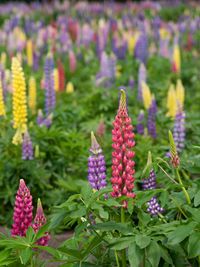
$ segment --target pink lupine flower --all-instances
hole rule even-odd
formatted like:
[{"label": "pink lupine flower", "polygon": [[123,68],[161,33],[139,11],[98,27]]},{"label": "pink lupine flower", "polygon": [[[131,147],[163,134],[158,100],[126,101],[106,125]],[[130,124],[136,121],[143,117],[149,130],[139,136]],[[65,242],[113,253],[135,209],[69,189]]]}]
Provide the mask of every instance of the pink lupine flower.
[{"label": "pink lupine flower", "polygon": [[75,72],[76,68],[76,58],[72,50],[71,52],[70,50],[69,55],[69,60],[70,68],[70,72]]},{"label": "pink lupine flower", "polygon": [[[42,206],[40,199],[38,199],[37,207],[37,211],[34,221],[36,222],[33,225],[34,232],[36,233],[46,222],[46,218],[45,218]],[[48,242],[50,238],[50,236],[48,232],[45,232],[46,236],[44,236],[37,240],[36,243],[38,245],[44,246],[48,246]]]},{"label": "pink lupine flower", "polygon": [[21,236],[26,236],[26,232],[29,226],[31,226],[33,217],[32,212],[33,208],[32,203],[32,197],[30,194],[30,190],[27,188],[25,183],[23,179],[20,179],[19,190],[18,190],[16,198],[14,211],[13,218],[14,223],[12,225],[13,229],[11,231],[11,236],[13,237],[14,235]]},{"label": "pink lupine flower", "polygon": [[[112,139],[114,142],[111,147],[116,151],[112,153],[113,158],[113,162],[112,171],[113,176],[111,179],[113,191],[111,194],[112,197],[118,197],[124,195],[129,197],[134,198],[135,194],[132,191],[134,187],[134,183],[135,177],[133,176],[135,172],[133,168],[136,163],[130,159],[135,156],[135,152],[130,149],[135,146],[135,141],[133,141],[134,134],[132,131],[133,126],[131,124],[131,120],[128,116],[126,104],[126,94],[124,89],[121,89],[121,95],[119,107],[114,123],[113,121],[114,129],[112,132],[113,135]],[[124,203],[125,207],[127,207],[127,203],[125,200]]]}]

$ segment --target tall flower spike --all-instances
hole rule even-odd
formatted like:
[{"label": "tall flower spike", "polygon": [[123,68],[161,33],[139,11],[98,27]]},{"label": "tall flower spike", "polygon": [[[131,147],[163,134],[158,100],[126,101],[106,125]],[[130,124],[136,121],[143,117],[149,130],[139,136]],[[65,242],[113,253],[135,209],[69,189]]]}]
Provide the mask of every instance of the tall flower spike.
[{"label": "tall flower spike", "polygon": [[[133,140],[134,134],[132,131],[133,126],[131,124],[131,120],[128,116],[126,105],[126,95],[125,90],[121,89],[121,95],[118,112],[114,122],[113,121],[114,128],[112,131],[113,136],[112,138],[113,142],[112,147],[116,151],[112,153],[113,159],[112,173],[113,177],[111,179],[113,191],[111,194],[112,197],[118,197],[124,195],[129,197],[134,198],[135,194],[132,191],[134,187],[134,183],[133,183],[135,179],[133,175],[134,175],[135,171],[133,168],[136,163],[130,159],[135,155],[135,152],[130,149],[135,146],[135,142]],[[125,207],[127,207],[127,203],[125,200],[124,203]]]},{"label": "tall flower spike", "polygon": [[[34,232],[37,232],[46,222],[46,218],[45,218],[42,206],[40,199],[38,199],[37,207],[37,211],[34,221],[36,222],[33,225]],[[50,236],[48,232],[45,232],[45,235],[47,236],[44,236],[37,240],[36,243],[38,245],[44,246],[48,246],[48,242],[50,238]]]},{"label": "tall flower spike", "polygon": [[170,149],[171,161],[172,165],[176,168],[178,168],[179,164],[179,159],[178,154],[176,148],[175,142],[174,141],[173,136],[171,132],[172,131],[169,131],[169,135]]},{"label": "tall flower spike", "polygon": [[152,101],[148,111],[148,135],[154,137],[152,138],[157,138],[156,125],[155,121],[154,120],[156,119],[157,107],[156,102],[154,98],[152,98]]},{"label": "tall flower spike", "polygon": [[56,68],[54,68],[54,85],[55,91],[59,91],[59,76],[58,69]]},{"label": "tall flower spike", "polygon": [[175,118],[174,125],[173,135],[175,144],[178,152],[182,152],[182,148],[183,149],[185,145],[184,146],[185,138],[185,120],[186,116],[184,110],[183,112],[183,108],[179,105],[178,105]]},{"label": "tall flower spike", "polygon": [[181,63],[180,53],[180,49],[178,45],[179,44],[175,44],[173,51],[172,58],[172,72],[178,73],[178,74],[180,73]]},{"label": "tall flower spike", "polygon": [[150,99],[152,99],[150,89],[146,83],[144,82],[142,82],[142,94],[143,98],[144,106],[146,109],[149,109],[149,107],[151,103],[152,100]]},{"label": "tall flower spike", "polygon": [[5,109],[4,104],[3,93],[2,86],[1,77],[0,79],[0,116],[5,116]]},{"label": "tall flower spike", "polygon": [[173,119],[174,119],[176,111],[177,104],[176,93],[174,87],[173,83],[172,85],[171,83],[168,93],[167,105],[168,111],[167,116],[171,116],[172,118]]},{"label": "tall flower spike", "polygon": [[138,72],[138,100],[142,102],[143,101],[142,90],[142,82],[146,82],[146,68],[144,64],[142,63],[141,62]]},{"label": "tall flower spike", "polygon": [[32,203],[32,197],[30,194],[30,189],[29,191],[23,179],[20,179],[19,190],[18,190],[16,198],[14,211],[13,218],[14,223],[12,225],[11,236],[13,237],[14,235],[21,236],[26,236],[26,232],[29,226],[31,226],[33,217],[32,212],[33,208]]},{"label": "tall flower spike", "polygon": [[17,58],[15,56],[12,60],[12,64],[13,86],[13,117],[14,123],[13,127],[16,129],[17,128],[21,125],[22,134],[27,127],[27,114],[26,95],[26,88],[24,74],[22,70],[21,66]]},{"label": "tall flower spike", "polygon": [[66,86],[66,93],[70,94],[74,92],[74,87],[72,82],[68,82]]},{"label": "tall flower spike", "polygon": [[35,78],[31,76],[29,80],[29,99],[28,101],[29,107],[31,110],[32,114],[35,114],[36,112],[36,98],[37,94],[36,89],[36,83]]},{"label": "tall flower spike", "polygon": [[[91,154],[88,158],[88,167],[89,165],[88,174],[89,172],[88,179],[89,181],[91,186],[96,190],[99,191],[100,189],[105,188],[107,184],[106,179],[106,172],[105,174],[106,169],[105,164],[104,157],[102,154],[103,152],[95,137],[93,132],[91,132],[91,147],[90,151],[92,155]],[[105,196],[106,198],[108,197],[106,196]]]},{"label": "tall flower spike", "polygon": [[27,60],[28,66],[32,66],[33,64],[33,45],[32,40],[28,40],[26,45],[27,55]]},{"label": "tall flower spike", "polygon": [[27,130],[25,130],[24,135],[24,137],[22,147],[22,160],[27,160],[25,159],[33,160],[33,148],[31,140],[29,134]]},{"label": "tall flower spike", "polygon": [[184,104],[184,88],[182,83],[180,79],[177,80],[176,89],[176,95],[177,99],[182,107]]},{"label": "tall flower spike", "polygon": [[138,122],[136,126],[137,132],[139,134],[143,135],[144,133],[144,127],[145,129],[144,122],[144,112],[145,111],[141,110],[139,115],[137,119]]}]

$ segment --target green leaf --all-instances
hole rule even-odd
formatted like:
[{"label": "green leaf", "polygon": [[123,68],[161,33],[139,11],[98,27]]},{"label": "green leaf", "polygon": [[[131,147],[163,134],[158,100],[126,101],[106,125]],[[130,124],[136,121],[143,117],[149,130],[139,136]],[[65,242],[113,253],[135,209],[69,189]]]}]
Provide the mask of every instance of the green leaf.
[{"label": "green leaf", "polygon": [[59,257],[59,254],[57,250],[51,247],[43,246],[35,246],[38,248],[42,250],[46,251],[52,255],[57,258]]},{"label": "green leaf", "polygon": [[157,267],[159,263],[160,259],[160,248],[158,244],[156,243],[158,242],[152,241],[151,242],[147,249],[147,257],[152,266],[153,267]]},{"label": "green leaf", "polygon": [[121,250],[129,247],[130,244],[134,242],[134,237],[132,236],[128,237],[124,237],[112,239],[108,246],[109,247],[114,250]]},{"label": "green leaf", "polygon": [[172,265],[173,263],[171,258],[167,250],[163,248],[163,247],[159,245],[160,249],[161,257],[168,263]]},{"label": "green leaf", "polygon": [[196,232],[192,234],[189,238],[188,248],[188,252],[189,258],[194,258],[198,256],[199,254],[200,256],[200,232]]},{"label": "green leaf", "polygon": [[133,213],[134,203],[134,199],[130,199],[128,202],[127,209],[130,215]]},{"label": "green leaf", "polygon": [[28,261],[30,258],[32,254],[32,248],[28,247],[20,251],[19,255],[21,262],[21,263],[25,265]]},{"label": "green leaf", "polygon": [[91,229],[99,230],[104,231],[111,231],[116,230],[120,232],[125,235],[128,234],[132,233],[134,232],[134,228],[132,227],[130,222],[128,223],[117,223],[114,221],[108,221],[108,222],[96,224],[96,225],[89,226],[88,228]]},{"label": "green leaf", "polygon": [[55,214],[51,220],[50,224],[49,229],[53,229],[57,227],[63,220],[67,214],[67,211],[65,210],[60,212],[56,214]]},{"label": "green leaf", "polygon": [[8,258],[11,253],[12,250],[4,249],[6,250],[1,251],[0,254],[0,262],[1,264],[1,260],[2,262],[3,260]]},{"label": "green leaf", "polygon": [[190,221],[190,223],[179,226],[172,232],[168,235],[168,240],[171,245],[177,244],[184,240],[191,232],[197,224],[197,223],[192,221],[191,223]]},{"label": "green leaf", "polygon": [[142,250],[137,246],[135,242],[131,243],[128,249],[128,256],[129,262],[131,267],[140,267],[141,265],[142,260],[143,256],[143,250]]},{"label": "green leaf", "polygon": [[45,232],[47,232],[49,228],[50,222],[49,222],[45,224],[37,231],[37,232],[34,238],[34,242],[35,241],[44,236],[45,236]]},{"label": "green leaf", "polygon": [[142,249],[143,249],[148,246],[151,240],[152,239],[148,236],[142,236],[144,235],[137,234],[135,238],[136,244]]},{"label": "green leaf", "polygon": [[65,247],[62,247],[58,248],[58,250],[67,254],[73,257],[78,259],[82,259],[82,256],[79,250],[77,249],[73,249]]},{"label": "green leaf", "polygon": [[93,203],[101,196],[104,194],[106,194],[112,191],[112,189],[111,189],[107,187],[108,188],[102,189],[101,190],[94,192],[96,193],[93,193],[91,198],[90,199],[88,203],[88,207],[90,207],[92,204]]},{"label": "green leaf", "polygon": [[29,243],[30,242],[33,240],[34,234],[35,234],[33,229],[32,226],[30,226],[27,231],[26,233],[26,237]]},{"label": "green leaf", "polygon": [[136,194],[137,201],[137,205],[138,204],[142,205],[148,201],[155,195],[160,192],[162,192],[166,190],[164,189],[153,189],[155,190],[150,190],[140,191],[140,192]]},{"label": "green leaf", "polygon": [[200,205],[200,189],[196,194],[194,198],[194,206],[196,207]]}]

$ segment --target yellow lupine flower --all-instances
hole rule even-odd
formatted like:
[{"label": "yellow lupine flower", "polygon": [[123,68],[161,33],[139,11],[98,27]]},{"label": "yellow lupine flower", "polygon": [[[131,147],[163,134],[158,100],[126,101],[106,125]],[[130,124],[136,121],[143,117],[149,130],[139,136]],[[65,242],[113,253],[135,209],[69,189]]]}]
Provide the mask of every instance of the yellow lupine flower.
[{"label": "yellow lupine flower", "polygon": [[178,45],[176,45],[174,46],[173,55],[173,62],[174,62],[178,73],[180,73],[181,62],[180,53],[180,49]]},{"label": "yellow lupine flower", "polygon": [[142,82],[142,93],[144,105],[145,108],[148,109],[151,103],[151,97],[152,99],[150,89],[146,83],[144,82]]},{"label": "yellow lupine flower", "polygon": [[184,88],[182,83],[180,79],[177,80],[176,89],[176,95],[177,99],[179,102],[182,107],[184,103]]},{"label": "yellow lupine flower", "polygon": [[26,88],[24,74],[21,66],[18,59],[15,56],[12,60],[12,67],[11,65],[12,73],[13,95],[13,119],[14,123],[13,128],[17,128],[21,125],[22,134],[27,127],[27,111],[26,92]]},{"label": "yellow lupine flower", "polygon": [[74,92],[74,87],[72,83],[73,82],[68,82],[66,88],[66,93],[69,93],[67,94],[72,93]]},{"label": "yellow lupine flower", "polygon": [[5,110],[4,106],[3,93],[1,79],[0,80],[0,116],[5,116]]},{"label": "yellow lupine flower", "polygon": [[22,54],[19,52],[18,51],[16,56],[20,64],[21,66],[22,64]]},{"label": "yellow lupine flower", "polygon": [[2,52],[1,55],[1,63],[4,69],[6,67],[6,63],[7,55],[5,52]]},{"label": "yellow lupine flower", "polygon": [[168,111],[167,116],[171,116],[174,120],[176,111],[177,107],[177,103],[176,94],[174,87],[173,83],[172,85],[171,83],[168,93],[167,105]]},{"label": "yellow lupine flower", "polygon": [[31,110],[32,114],[35,114],[36,112],[36,96],[37,98],[36,83],[35,78],[31,76],[29,80],[29,96],[28,103],[29,107]]},{"label": "yellow lupine flower", "polygon": [[134,50],[135,46],[139,36],[139,33],[137,32],[133,35],[129,35],[128,38],[128,48],[129,54],[132,54]]},{"label": "yellow lupine flower", "polygon": [[54,70],[54,83],[55,91],[59,91],[59,75],[58,70],[56,67]]},{"label": "yellow lupine flower", "polygon": [[28,66],[32,66],[33,64],[33,45],[32,40],[28,40],[26,46],[27,58],[27,62]]},{"label": "yellow lupine flower", "polygon": [[24,32],[18,27],[15,27],[14,31],[13,32],[15,37],[20,39],[21,41],[25,42],[26,40],[26,36]]},{"label": "yellow lupine flower", "polygon": [[23,140],[21,126],[19,126],[12,140],[12,142],[15,146],[16,145],[22,144]]}]

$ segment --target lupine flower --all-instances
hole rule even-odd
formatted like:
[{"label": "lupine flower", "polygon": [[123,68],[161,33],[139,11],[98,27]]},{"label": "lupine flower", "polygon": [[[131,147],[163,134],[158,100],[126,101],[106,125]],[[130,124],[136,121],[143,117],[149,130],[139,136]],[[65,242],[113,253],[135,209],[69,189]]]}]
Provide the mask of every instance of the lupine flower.
[{"label": "lupine flower", "polygon": [[33,66],[32,67],[33,71],[37,72],[36,71],[38,70],[38,66],[39,56],[37,52],[35,50],[33,53]]},{"label": "lupine flower", "polygon": [[141,33],[136,43],[134,53],[135,58],[139,60],[141,62],[145,64],[146,64],[146,62],[148,58],[148,38],[146,34],[145,33]]},{"label": "lupine flower", "polygon": [[141,110],[139,115],[137,119],[137,120],[139,123],[138,122],[136,126],[137,132],[137,133],[143,135],[144,133],[145,126],[144,125],[144,112],[145,111]]},{"label": "lupine flower", "polygon": [[180,73],[181,63],[180,53],[180,49],[178,45],[176,44],[174,47],[172,56],[172,60],[171,65],[172,63],[172,72],[179,73]]},{"label": "lupine flower", "polygon": [[51,54],[48,54],[48,55],[45,60],[44,68],[45,78],[45,112],[47,116],[51,113],[52,113],[55,107],[55,96],[54,79],[53,73],[54,69],[54,62],[53,58]]},{"label": "lupine flower", "polygon": [[69,51],[69,58],[70,72],[75,72],[76,68],[76,58],[73,51]]},{"label": "lupine flower", "polygon": [[6,67],[7,54],[4,52],[1,53],[1,57],[0,61],[3,68],[5,69]]},{"label": "lupine flower", "polygon": [[141,63],[139,68],[138,75],[138,100],[142,102],[143,101],[142,92],[142,83],[145,82],[146,82],[146,69],[144,64],[142,63]]},{"label": "lupine flower", "polygon": [[32,203],[32,197],[30,194],[30,190],[27,188],[25,183],[23,179],[20,179],[19,190],[18,190],[16,198],[14,211],[13,218],[14,223],[12,225],[13,229],[11,231],[11,236],[13,237],[14,235],[21,236],[26,236],[26,232],[29,226],[31,226],[33,217],[32,212],[33,208]]},{"label": "lupine flower", "polygon": [[[37,207],[37,211],[34,221],[36,222],[33,225],[34,232],[36,233],[46,222],[46,218],[45,218],[42,206],[40,199],[38,199]],[[36,244],[40,246],[48,246],[48,242],[50,238],[50,236],[48,232],[45,232],[45,235],[47,235],[42,237],[36,241]]]},{"label": "lupine flower", "polygon": [[95,221],[93,217],[93,213],[89,215],[89,219],[91,220],[91,224],[94,225],[95,223]]},{"label": "lupine flower", "polygon": [[56,68],[54,68],[54,85],[55,91],[59,91],[59,76],[58,69]]},{"label": "lupine flower", "polygon": [[[89,181],[91,186],[96,190],[98,191],[103,188],[105,188],[107,184],[106,179],[106,172],[105,174],[106,169],[105,164],[104,157],[102,154],[103,152],[99,144],[98,144],[93,132],[91,132],[91,147],[90,152],[93,154],[88,157],[88,167],[89,165],[88,174],[89,172],[88,179]],[[106,196],[105,196],[106,198],[108,197]]]},{"label": "lupine flower", "polygon": [[64,91],[65,89],[65,70],[63,65],[61,61],[59,59],[58,63],[58,67],[59,81],[59,91]]},{"label": "lupine flower", "polygon": [[172,131],[169,131],[169,135],[170,147],[170,151],[171,161],[170,161],[174,167],[174,168],[178,168],[179,164],[179,160],[178,153],[177,154],[176,146],[174,141],[173,136],[171,132]]},{"label": "lupine flower", "polygon": [[129,79],[128,86],[132,89],[136,88],[135,87],[135,81],[133,77],[131,76]]},{"label": "lupine flower", "polygon": [[132,54],[135,48],[135,46],[139,36],[138,32],[134,33],[136,34],[129,34],[128,37],[128,48],[129,54]]},{"label": "lupine flower", "polygon": [[101,137],[104,138],[104,133],[106,129],[104,123],[103,115],[102,114],[100,121],[99,126],[97,130],[97,134]]},{"label": "lupine flower", "polygon": [[33,160],[33,148],[31,140],[29,134],[27,130],[25,130],[24,135],[24,137],[22,145],[22,160],[27,160],[25,159]]},{"label": "lupine flower", "polygon": [[72,82],[68,82],[66,86],[66,93],[68,93],[69,94],[74,92],[74,87]]},{"label": "lupine flower", "polygon": [[184,88],[182,83],[180,79],[177,80],[176,89],[176,95],[177,99],[180,104],[180,106],[183,106],[184,102]]},{"label": "lupine flower", "polygon": [[16,145],[22,144],[23,140],[21,127],[20,125],[16,131],[15,135],[13,137],[12,142],[15,146]]},{"label": "lupine flower", "polygon": [[36,121],[40,128],[44,125],[47,127],[50,127],[52,123],[53,115],[51,114],[49,114],[47,118],[44,118],[44,116],[41,110],[38,110],[38,115]]},{"label": "lupine flower", "polygon": [[[133,175],[134,175],[135,171],[133,168],[136,163],[130,159],[135,155],[135,152],[130,150],[131,148],[135,146],[135,142],[133,140],[134,134],[132,131],[133,126],[131,124],[131,120],[128,116],[126,105],[126,95],[125,91],[121,88],[121,97],[118,111],[114,123],[113,121],[114,129],[112,132],[113,136],[112,139],[114,142],[111,147],[116,151],[112,153],[113,159],[112,173],[113,177],[111,179],[113,191],[111,194],[112,197],[118,197],[124,195],[129,197],[134,198],[135,194],[132,191],[134,187],[134,183],[133,183],[135,179]],[[125,207],[127,207],[127,203],[125,200],[124,203]]]},{"label": "lupine flower", "polygon": [[33,64],[33,45],[32,40],[28,40],[26,45],[27,57],[27,62],[28,66],[32,66]]},{"label": "lupine flower", "polygon": [[12,73],[13,81],[12,79],[13,87],[13,116],[14,124],[13,126],[16,130],[20,125],[23,133],[27,126],[27,114],[26,95],[26,88],[24,74],[17,58],[15,56],[12,60]]},{"label": "lupine flower", "polygon": [[3,93],[2,86],[1,77],[0,79],[0,116],[5,116],[5,109],[4,104]]},{"label": "lupine flower", "polygon": [[[164,211],[164,209],[159,205],[157,200],[157,196],[153,196],[147,203],[148,205],[147,213],[152,213],[150,214],[155,215],[159,213],[163,213]],[[156,181],[155,177],[156,177],[154,172],[153,167],[150,171],[148,179],[144,178],[143,185],[142,184],[143,190],[153,189],[156,189]]]},{"label": "lupine flower", "polygon": [[148,135],[154,137],[152,138],[157,138],[156,125],[155,121],[154,120],[156,119],[157,107],[156,102],[154,98],[152,98],[152,101],[148,111]]},{"label": "lupine flower", "polygon": [[178,109],[177,107],[174,123],[175,121],[174,125],[173,136],[175,144],[176,147],[178,152],[182,152],[182,148],[183,149],[185,145],[184,146],[185,138],[185,117],[186,119],[185,112],[183,110],[182,106],[178,105]]},{"label": "lupine flower", "polygon": [[167,106],[168,110],[167,116],[171,116],[172,118],[173,119],[174,119],[176,111],[177,105],[176,93],[174,87],[174,86],[175,85],[171,84],[169,89],[168,92]]},{"label": "lupine flower", "polygon": [[151,94],[150,89],[146,83],[144,82],[142,82],[142,94],[143,98],[144,106],[146,109],[149,109],[150,103],[151,105],[152,98]]},{"label": "lupine flower", "polygon": [[36,98],[37,94],[36,89],[36,82],[34,77],[32,75],[29,80],[29,98],[28,103],[29,107],[31,110],[32,114],[35,114],[36,112]]}]

